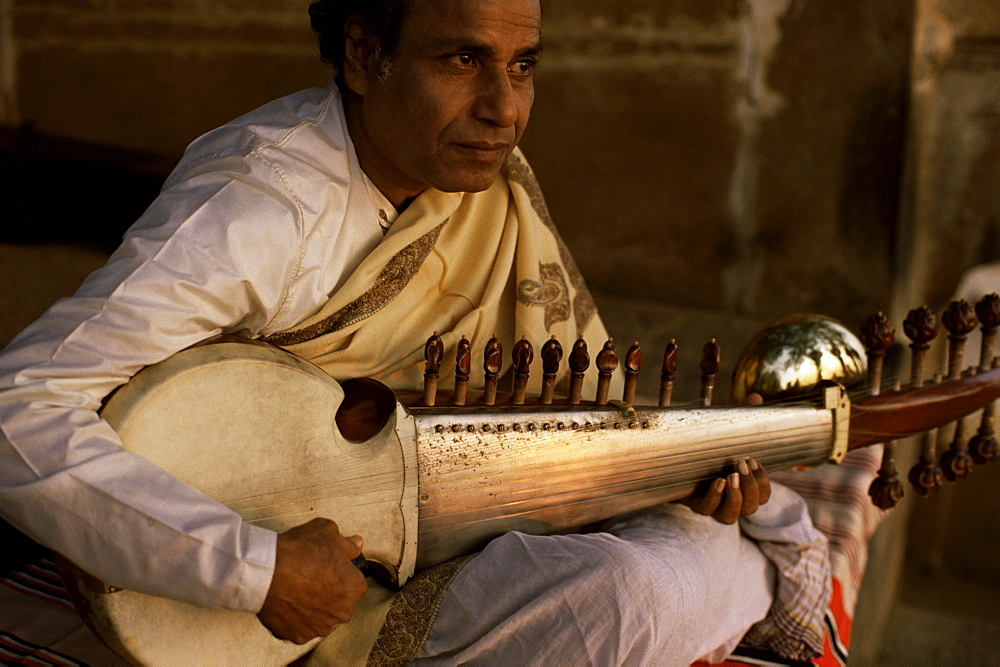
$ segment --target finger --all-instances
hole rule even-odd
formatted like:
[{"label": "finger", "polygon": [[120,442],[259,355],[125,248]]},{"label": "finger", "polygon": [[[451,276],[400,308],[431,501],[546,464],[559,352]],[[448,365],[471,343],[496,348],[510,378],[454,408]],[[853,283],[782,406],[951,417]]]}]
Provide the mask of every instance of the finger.
[{"label": "finger", "polygon": [[357,547],[357,551],[354,555],[360,554],[364,547],[364,541],[362,536],[358,535],[353,535],[349,536],[346,536],[346,539],[353,543]]},{"label": "finger", "polygon": [[749,458],[748,464],[753,475],[757,483],[758,487],[759,504],[762,505],[768,502],[771,494],[771,487],[769,477],[764,467],[757,462],[753,458]]},{"label": "finger", "polygon": [[719,478],[713,481],[705,495],[699,498],[692,498],[687,504],[696,512],[703,515],[710,516],[714,514],[721,504],[726,486],[726,480],[723,478]]},{"label": "finger", "polygon": [[740,461],[738,465],[738,470],[740,477],[740,483],[743,499],[741,509],[741,516],[747,516],[753,514],[758,509],[759,503],[759,487],[755,477],[752,472],[747,461]]},{"label": "finger", "polygon": [[757,405],[763,404],[763,398],[761,394],[754,392],[744,397],[740,404],[744,406]]},{"label": "finger", "polygon": [[738,472],[734,472],[726,478],[725,493],[721,506],[711,515],[718,521],[725,524],[732,524],[739,518],[743,501],[743,497],[740,487],[740,476]]}]

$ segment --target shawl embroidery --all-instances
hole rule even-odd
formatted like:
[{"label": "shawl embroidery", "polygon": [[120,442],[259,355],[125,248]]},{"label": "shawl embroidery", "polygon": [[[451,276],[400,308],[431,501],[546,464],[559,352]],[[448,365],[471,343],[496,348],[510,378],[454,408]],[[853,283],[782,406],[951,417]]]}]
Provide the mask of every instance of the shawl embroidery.
[{"label": "shawl embroidery", "polygon": [[328,333],[340,330],[375,314],[396,297],[406,286],[417,272],[433,248],[446,221],[406,247],[389,260],[371,288],[359,297],[322,321],[302,329],[275,333],[263,338],[266,342],[280,346],[292,345],[312,340]]}]

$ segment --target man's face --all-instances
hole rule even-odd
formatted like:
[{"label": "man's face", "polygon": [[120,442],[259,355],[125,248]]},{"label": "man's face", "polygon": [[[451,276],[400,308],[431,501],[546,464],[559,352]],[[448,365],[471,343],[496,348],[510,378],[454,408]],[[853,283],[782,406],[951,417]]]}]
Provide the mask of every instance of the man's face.
[{"label": "man's face", "polygon": [[540,53],[540,0],[417,0],[403,24],[398,45],[389,75],[381,79],[371,66],[361,85],[348,78],[348,85],[363,97],[359,119],[351,128],[362,167],[383,193],[396,205],[429,187],[447,191],[482,191],[491,185],[501,166],[519,140],[527,122],[534,97],[533,70]]}]

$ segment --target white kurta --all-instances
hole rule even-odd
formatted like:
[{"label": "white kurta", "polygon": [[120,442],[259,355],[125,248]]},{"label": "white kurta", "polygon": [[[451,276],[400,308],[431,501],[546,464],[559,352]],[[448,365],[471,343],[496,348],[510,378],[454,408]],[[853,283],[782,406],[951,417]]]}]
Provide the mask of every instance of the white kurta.
[{"label": "white kurta", "polygon": [[[0,354],[0,512],[11,523],[110,584],[208,606],[257,611],[263,603],[273,570],[275,534],[241,522],[239,516],[122,448],[116,435],[95,413],[104,397],[140,369],[219,332],[259,336],[291,328],[316,312],[381,238],[395,211],[362,173],[348,135],[337,89],[333,85],[280,99],[200,138],[191,145],[161,194],[131,230],[106,266],[88,278],[74,297],[58,302]],[[674,649],[654,638],[685,636],[683,656],[697,656],[731,646],[749,624],[763,616],[772,598],[773,571],[758,549],[736,531],[677,507],[683,519],[653,518],[623,525],[616,535],[501,539],[460,574],[446,598],[425,655],[461,653],[483,659],[500,656],[497,641],[502,635],[522,641],[525,657],[549,648],[559,660],[634,659]],[[607,563],[636,558],[662,577],[634,577],[598,605],[586,595],[621,579]],[[807,516],[779,498],[763,516],[793,517],[792,532],[806,530]],[[527,607],[545,591],[567,596],[557,607],[535,604],[536,620],[510,611]],[[489,553],[523,563],[514,579],[497,578]],[[619,634],[604,633],[609,623],[631,635],[642,618],[656,621],[625,647]],[[477,624],[469,622],[463,604],[485,613]],[[587,622],[576,620],[589,606],[596,614]],[[539,614],[551,625],[536,625]],[[634,544],[623,551],[608,546]]]},{"label": "white kurta", "polygon": [[140,369],[219,332],[241,332],[255,337],[288,328],[315,312],[358,263],[383,237],[381,210],[396,213],[362,173],[349,140],[337,88],[308,90],[272,103],[198,139],[191,145],[161,194],[129,232],[106,266],[89,277],[74,297],[59,301],[0,354],[0,509],[7,520],[38,541],[58,551],[108,583],[208,606],[257,611],[264,601],[273,568],[275,533],[240,522],[239,516],[122,449],[118,437],[95,413],[104,397]]}]

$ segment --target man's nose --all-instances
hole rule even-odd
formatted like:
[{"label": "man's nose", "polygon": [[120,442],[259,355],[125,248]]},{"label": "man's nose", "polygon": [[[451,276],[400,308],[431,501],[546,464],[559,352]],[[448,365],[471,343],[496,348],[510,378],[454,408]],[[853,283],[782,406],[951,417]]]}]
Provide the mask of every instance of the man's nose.
[{"label": "man's nose", "polygon": [[513,126],[518,116],[518,97],[506,68],[484,71],[475,110],[477,118],[487,121],[501,127],[508,127]]}]

